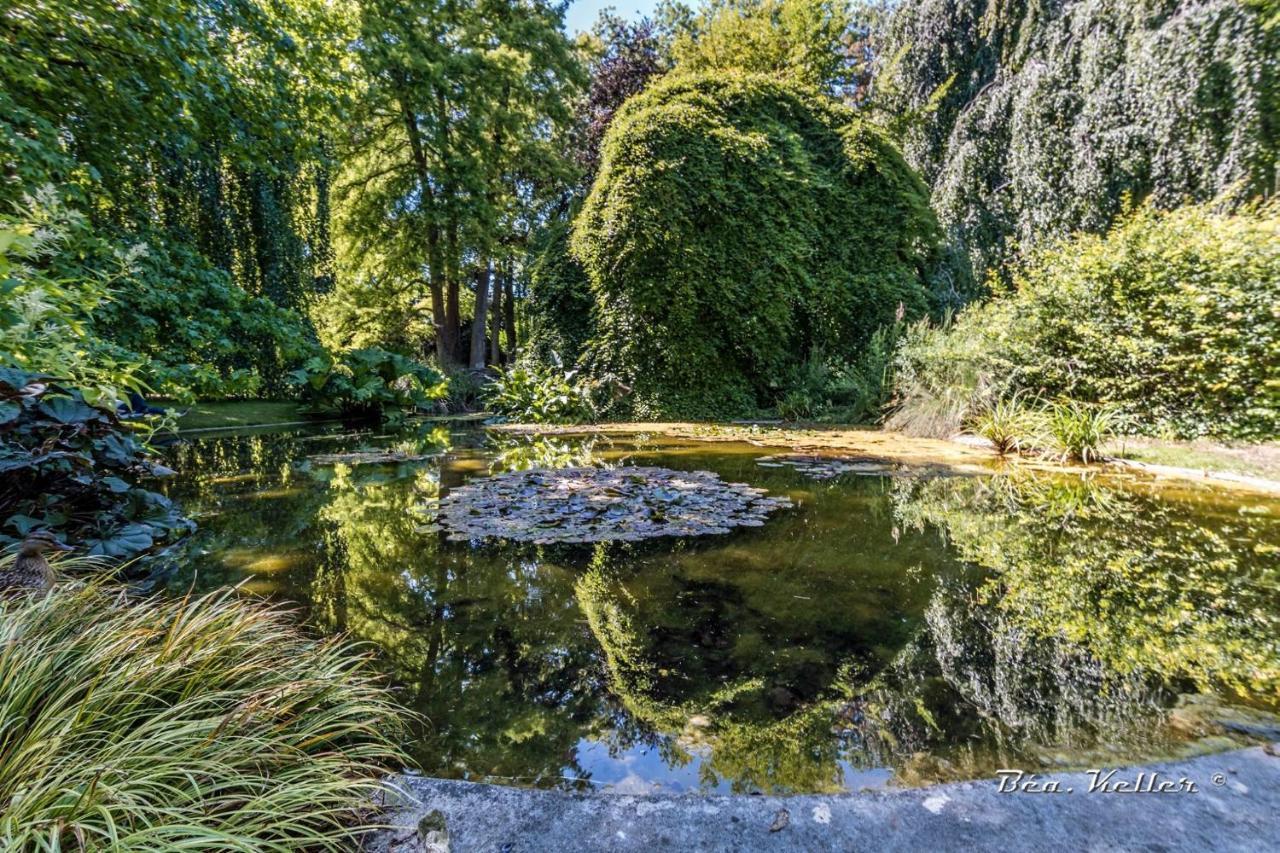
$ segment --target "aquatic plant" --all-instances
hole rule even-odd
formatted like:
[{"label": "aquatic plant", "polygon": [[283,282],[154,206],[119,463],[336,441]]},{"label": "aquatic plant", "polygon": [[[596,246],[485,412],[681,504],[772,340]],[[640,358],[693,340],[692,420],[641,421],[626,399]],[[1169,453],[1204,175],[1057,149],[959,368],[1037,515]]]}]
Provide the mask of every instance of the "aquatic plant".
[{"label": "aquatic plant", "polygon": [[693,536],[728,533],[734,527],[763,525],[768,513],[791,505],[788,497],[767,497],[767,491],[739,483],[726,483],[707,470],[690,472],[651,467],[577,468],[519,471],[480,479],[454,490],[441,500],[439,520],[453,541],[493,539],[532,542],[537,544],[635,541],[664,536]]},{"label": "aquatic plant", "polygon": [[892,462],[872,457],[833,456],[792,453],[763,456],[756,458],[757,466],[768,468],[789,467],[809,477],[820,480],[825,480],[849,474],[880,477],[893,475],[901,472],[902,466]]},{"label": "aquatic plant", "polygon": [[243,851],[350,850],[382,785],[383,769],[401,760],[395,742],[400,723],[389,693],[369,670],[368,660],[339,639],[316,640],[296,629],[282,609],[243,600],[228,590],[196,598],[135,602],[98,584],[63,586],[47,596],[0,599],[0,803],[0,848],[18,850],[103,849],[214,849]]}]

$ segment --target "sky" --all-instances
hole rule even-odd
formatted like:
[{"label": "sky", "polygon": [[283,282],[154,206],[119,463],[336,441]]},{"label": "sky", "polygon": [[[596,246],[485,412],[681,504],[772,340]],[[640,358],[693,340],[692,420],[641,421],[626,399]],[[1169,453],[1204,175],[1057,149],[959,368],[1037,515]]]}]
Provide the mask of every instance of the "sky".
[{"label": "sky", "polygon": [[573,0],[566,14],[565,30],[571,36],[581,31],[589,30],[596,19],[600,10],[611,7],[624,18],[633,19],[646,15],[651,15],[657,4],[657,0]]}]

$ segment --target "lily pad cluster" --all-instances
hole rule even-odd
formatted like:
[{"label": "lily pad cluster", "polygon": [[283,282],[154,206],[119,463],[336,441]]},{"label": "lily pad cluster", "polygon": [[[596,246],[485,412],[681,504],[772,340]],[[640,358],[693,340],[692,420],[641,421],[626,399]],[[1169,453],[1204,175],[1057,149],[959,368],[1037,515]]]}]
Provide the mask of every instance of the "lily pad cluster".
[{"label": "lily pad cluster", "polygon": [[801,473],[814,479],[825,480],[848,474],[867,476],[891,476],[901,472],[900,466],[873,458],[865,458],[795,454],[779,454],[757,458],[758,466],[771,468],[790,467]]},{"label": "lily pad cluster", "polygon": [[413,454],[398,450],[387,450],[385,451],[355,451],[346,453],[320,454],[309,456],[308,460],[317,465],[326,465],[345,464],[354,466],[360,465],[404,463],[417,462],[438,457],[439,453]]},{"label": "lily pad cluster", "polygon": [[736,527],[761,527],[770,513],[792,505],[786,497],[769,496],[766,490],[739,483],[727,483],[709,471],[679,471],[655,467],[592,468],[576,467],[555,470],[537,469],[507,473],[474,481],[453,491],[441,500],[439,522],[452,541],[498,539],[541,544],[634,541],[667,536],[692,536],[724,534]]}]

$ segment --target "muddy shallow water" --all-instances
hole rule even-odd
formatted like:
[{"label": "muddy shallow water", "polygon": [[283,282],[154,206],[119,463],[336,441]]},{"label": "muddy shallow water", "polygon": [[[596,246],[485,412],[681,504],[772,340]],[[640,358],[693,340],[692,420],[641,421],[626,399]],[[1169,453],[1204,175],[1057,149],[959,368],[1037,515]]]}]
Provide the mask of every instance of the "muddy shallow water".
[{"label": "muddy shallow water", "polygon": [[[526,785],[642,791],[823,792],[988,776],[999,768],[1081,768],[1168,757],[1233,745],[1274,726],[1280,699],[1280,501],[1209,491],[1157,492],[1137,486],[1024,472],[952,477],[900,468],[852,471],[826,480],[761,458],[779,452],[750,445],[647,438],[499,437],[427,423],[396,431],[353,432],[336,427],[201,437],[171,447],[171,462],[182,474],[170,487],[201,527],[175,557],[170,590],[240,583],[242,591],[300,603],[316,631],[345,632],[375,646],[407,705],[423,716],[406,748],[424,773]],[[588,464],[645,465],[707,471],[794,501],[760,527],[709,537],[589,546],[448,543],[433,522],[439,498],[471,478],[522,468]]]}]

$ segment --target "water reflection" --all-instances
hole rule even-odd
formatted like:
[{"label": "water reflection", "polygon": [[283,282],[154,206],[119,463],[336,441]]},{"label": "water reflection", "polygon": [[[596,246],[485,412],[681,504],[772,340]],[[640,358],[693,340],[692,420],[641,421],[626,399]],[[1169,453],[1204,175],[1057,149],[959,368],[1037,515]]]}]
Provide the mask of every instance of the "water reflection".
[{"label": "water reflection", "polygon": [[[425,716],[410,750],[424,771],[447,776],[568,787],[605,783],[627,789],[821,791],[979,776],[1006,765],[1031,769],[1149,758],[1227,742],[1211,722],[1224,700],[1270,711],[1280,704],[1277,636],[1280,521],[1275,504],[1239,505],[1209,493],[1164,497],[1084,481],[1019,477],[918,479],[849,476],[818,484],[788,469],[758,468],[750,445],[518,439],[491,444],[478,432],[453,432],[429,425],[391,436],[346,433],[280,434],[203,439],[174,450],[184,478],[175,488],[202,524],[170,585],[176,589],[249,580],[249,590],[302,602],[319,631],[344,631],[376,645],[408,704]],[[761,528],[704,540],[586,548],[472,547],[443,543],[431,520],[439,496],[473,476],[531,466],[588,463],[700,468],[792,496],[798,505]],[[1199,723],[1188,727],[1177,705],[1194,692]],[[390,450],[418,461],[371,463],[369,452]]]}]

